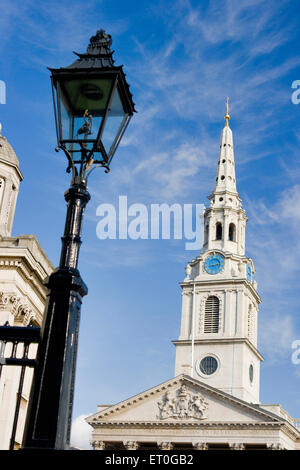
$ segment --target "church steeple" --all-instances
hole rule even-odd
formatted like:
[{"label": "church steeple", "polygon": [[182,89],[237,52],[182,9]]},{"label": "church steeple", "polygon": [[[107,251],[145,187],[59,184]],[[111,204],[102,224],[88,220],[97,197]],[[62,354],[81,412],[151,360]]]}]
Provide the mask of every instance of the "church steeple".
[{"label": "church steeple", "polygon": [[210,201],[210,208],[205,211],[204,218],[204,234],[203,247],[202,251],[206,251],[210,249],[220,249],[225,252],[229,251],[236,254],[245,255],[245,228],[247,219],[241,204],[241,200],[238,194],[236,186],[235,164],[233,140],[232,130],[229,126],[229,107],[227,98],[226,106],[225,125],[221,133],[220,145],[214,189],[212,193],[209,197]]},{"label": "church steeple", "polygon": [[232,193],[236,193],[236,186],[235,167],[234,156],[233,139],[232,132],[229,126],[229,121],[230,117],[228,111],[228,99],[227,97],[226,109],[227,111],[225,117],[225,125],[223,129],[221,134],[220,145],[219,158],[217,166],[216,177],[214,191],[216,193],[227,191]]},{"label": "church steeple", "polygon": [[253,277],[255,271],[253,261],[245,256],[245,232],[247,218],[236,188],[234,153],[232,132],[229,126],[229,107],[227,98],[226,106],[225,125],[222,131],[215,183],[213,191],[209,197],[210,205],[202,214],[204,233],[201,255],[189,263],[186,270],[186,277],[181,285],[183,290],[182,305],[181,328],[179,339],[175,341],[176,351],[175,375],[184,372],[210,385],[247,401],[259,403],[259,371],[262,358],[257,349],[257,316],[260,299],[257,293],[257,285]]}]

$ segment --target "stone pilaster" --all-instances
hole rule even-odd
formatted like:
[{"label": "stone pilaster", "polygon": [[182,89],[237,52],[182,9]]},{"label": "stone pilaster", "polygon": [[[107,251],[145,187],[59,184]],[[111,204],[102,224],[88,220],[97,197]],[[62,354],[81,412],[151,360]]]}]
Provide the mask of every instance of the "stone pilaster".
[{"label": "stone pilaster", "polygon": [[228,251],[229,250],[228,243],[229,223],[229,212],[228,210],[224,210],[224,214],[223,233],[223,249],[224,251]]},{"label": "stone pilaster", "polygon": [[181,323],[181,330],[180,334],[179,339],[188,339],[190,331],[190,324],[192,304],[192,296],[193,294],[189,287],[189,289],[184,289],[182,292],[182,302]]},{"label": "stone pilaster", "polygon": [[270,450],[284,450],[284,446],[280,443],[270,443],[272,444],[267,444],[267,449]]},{"label": "stone pilaster", "polygon": [[105,441],[92,441],[91,444],[94,450],[105,450],[107,446]]},{"label": "stone pilaster", "polygon": [[157,444],[159,449],[164,450],[172,450],[173,448],[173,443],[171,442],[158,442]]},{"label": "stone pilaster", "polygon": [[243,328],[244,314],[243,316],[244,310],[244,300],[245,302],[244,294],[242,289],[238,289],[237,292],[237,303],[236,320],[237,324],[236,325],[236,329],[235,334],[240,338],[243,334]]},{"label": "stone pilaster", "polygon": [[231,443],[229,444],[230,450],[245,450],[245,446],[244,443]]},{"label": "stone pilaster", "polygon": [[139,446],[139,443],[136,441],[124,441],[123,444],[126,450],[138,450]]},{"label": "stone pilaster", "polygon": [[195,442],[197,443],[193,443],[193,446],[195,450],[208,450],[208,444],[204,442]]}]

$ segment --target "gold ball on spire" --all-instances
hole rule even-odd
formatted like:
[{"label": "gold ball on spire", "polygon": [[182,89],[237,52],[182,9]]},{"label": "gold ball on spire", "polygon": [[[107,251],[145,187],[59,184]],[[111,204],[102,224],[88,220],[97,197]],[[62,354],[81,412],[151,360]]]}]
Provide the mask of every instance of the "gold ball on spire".
[{"label": "gold ball on spire", "polygon": [[225,121],[225,126],[229,126],[229,123],[228,122],[230,118],[229,111],[229,97],[227,97],[226,102],[226,115],[224,116],[226,123]]}]

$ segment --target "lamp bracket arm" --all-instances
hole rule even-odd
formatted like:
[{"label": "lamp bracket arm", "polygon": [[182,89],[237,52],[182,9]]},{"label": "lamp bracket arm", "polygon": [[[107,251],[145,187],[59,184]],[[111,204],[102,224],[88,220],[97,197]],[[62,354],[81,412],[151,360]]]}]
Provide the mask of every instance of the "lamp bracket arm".
[{"label": "lamp bracket arm", "polygon": [[108,165],[104,164],[100,164],[95,166],[85,175],[86,182],[87,181],[90,175],[96,168],[100,168],[101,167],[105,168],[105,173],[109,173],[110,171],[110,167],[109,169]]},{"label": "lamp bracket arm", "polygon": [[66,170],[67,174],[68,172],[69,174],[72,169],[72,176],[73,178],[79,175],[76,168],[73,162],[72,158],[70,154],[64,145],[58,145],[55,149],[56,152],[59,152],[60,149],[63,150],[68,160],[68,166]]}]

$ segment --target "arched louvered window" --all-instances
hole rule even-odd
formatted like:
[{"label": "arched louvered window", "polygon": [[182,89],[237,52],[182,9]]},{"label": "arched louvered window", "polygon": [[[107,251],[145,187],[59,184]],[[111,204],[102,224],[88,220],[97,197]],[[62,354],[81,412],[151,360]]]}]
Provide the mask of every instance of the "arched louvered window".
[{"label": "arched louvered window", "polygon": [[222,224],[219,222],[217,222],[216,227],[216,240],[222,240]]},{"label": "arched louvered window", "polygon": [[236,239],[236,228],[234,223],[230,223],[229,228],[229,234],[228,238],[230,241],[234,241],[235,243]]},{"label": "arched louvered window", "polygon": [[206,301],[205,305],[204,328],[204,333],[218,333],[219,329],[219,298],[215,296],[209,296]]}]

